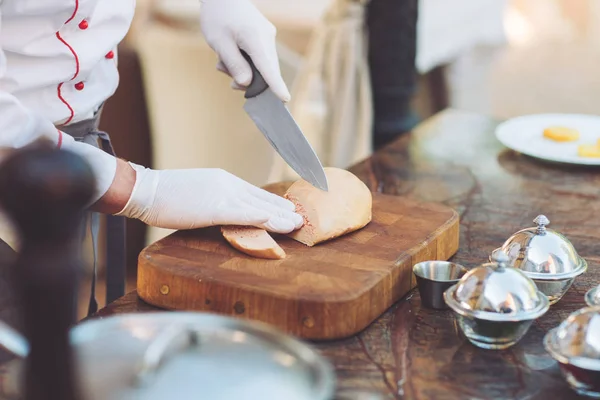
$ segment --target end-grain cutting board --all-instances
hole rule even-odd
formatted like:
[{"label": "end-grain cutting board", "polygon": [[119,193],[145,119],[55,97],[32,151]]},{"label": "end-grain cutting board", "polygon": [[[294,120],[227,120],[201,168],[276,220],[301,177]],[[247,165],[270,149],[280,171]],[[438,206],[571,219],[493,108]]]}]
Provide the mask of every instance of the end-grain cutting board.
[{"label": "end-grain cutting board", "polygon": [[[232,248],[223,238],[218,227],[188,231],[179,231],[151,245],[142,251],[139,258],[137,290],[140,297],[148,303],[163,308],[177,310],[200,310],[259,320],[273,325],[291,334],[308,339],[333,339],[349,336],[362,330],[394,303],[416,286],[411,267],[418,262],[428,260],[447,260],[457,251],[459,238],[459,218],[455,211],[440,204],[425,204],[399,197],[373,193],[373,220],[361,230],[311,248],[283,236],[273,235],[288,255],[284,260],[267,260],[250,257]],[[266,188],[281,194],[287,186],[283,184]]]}]

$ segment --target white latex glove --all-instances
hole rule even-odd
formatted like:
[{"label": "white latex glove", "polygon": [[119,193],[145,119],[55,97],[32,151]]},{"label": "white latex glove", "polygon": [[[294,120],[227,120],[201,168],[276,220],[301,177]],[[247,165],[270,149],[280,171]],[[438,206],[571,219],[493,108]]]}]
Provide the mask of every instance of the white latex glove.
[{"label": "white latex glove", "polygon": [[215,225],[239,225],[254,226],[278,233],[288,233],[302,226],[303,218],[295,212],[295,207],[292,202],[252,185],[241,179],[221,169],[152,170],[129,162],[136,172],[135,185],[130,199],[122,211],[116,214],[138,219],[151,226],[170,229],[191,229]]},{"label": "white latex glove", "polygon": [[252,71],[248,63],[241,54],[240,49],[244,50],[250,57],[270,88],[282,101],[286,102],[290,100],[290,93],[281,75],[278,57],[276,49],[276,29],[249,0],[201,0],[202,6],[200,16],[201,29],[208,44],[217,54],[219,58],[217,69],[231,76],[234,80],[232,87],[236,89],[243,89],[251,83],[252,77]]}]

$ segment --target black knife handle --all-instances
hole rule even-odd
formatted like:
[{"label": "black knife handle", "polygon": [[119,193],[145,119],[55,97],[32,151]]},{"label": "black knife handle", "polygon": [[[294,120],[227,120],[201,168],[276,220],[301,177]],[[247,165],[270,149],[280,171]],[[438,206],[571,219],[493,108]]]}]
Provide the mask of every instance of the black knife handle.
[{"label": "black knife handle", "polygon": [[250,84],[247,88],[245,94],[245,98],[250,98],[255,97],[265,91],[269,87],[259,71],[258,70],[250,57],[244,50],[240,50],[243,56],[249,64],[251,68],[252,72],[252,80]]}]

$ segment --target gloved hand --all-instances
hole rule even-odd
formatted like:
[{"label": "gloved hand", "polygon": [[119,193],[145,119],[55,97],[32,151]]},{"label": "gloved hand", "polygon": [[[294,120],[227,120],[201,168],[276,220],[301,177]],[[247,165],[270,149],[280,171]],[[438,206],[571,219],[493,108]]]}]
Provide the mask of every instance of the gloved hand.
[{"label": "gloved hand", "polygon": [[136,172],[136,180],[131,197],[123,210],[116,214],[138,219],[151,226],[170,229],[191,229],[215,225],[239,225],[254,226],[278,233],[288,233],[302,226],[303,218],[295,212],[295,207],[292,202],[252,185],[237,177],[221,169],[152,170],[129,162]]},{"label": "gloved hand", "polygon": [[201,0],[202,6],[200,16],[201,29],[209,46],[216,52],[219,58],[217,69],[231,76],[234,80],[232,87],[236,89],[243,89],[251,83],[252,77],[252,71],[248,63],[243,57],[240,51],[241,48],[248,54],[272,91],[284,102],[290,101],[290,94],[281,75],[275,42],[276,29],[249,0]]}]

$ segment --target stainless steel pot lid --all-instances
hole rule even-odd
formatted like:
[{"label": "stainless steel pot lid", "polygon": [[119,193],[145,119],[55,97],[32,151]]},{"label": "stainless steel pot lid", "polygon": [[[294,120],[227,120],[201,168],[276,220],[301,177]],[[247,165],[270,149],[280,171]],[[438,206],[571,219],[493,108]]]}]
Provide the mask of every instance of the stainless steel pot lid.
[{"label": "stainless steel pot lid", "polygon": [[308,346],[263,324],[211,314],[178,312],[160,312],[156,313],[123,315],[85,322],[73,329],[71,338],[75,348],[86,400],[114,399],[131,400],[185,399],[288,400],[330,400],[334,393],[334,373],[329,363]]},{"label": "stainless steel pot lid", "polygon": [[565,236],[545,227],[551,223],[545,215],[539,215],[534,220],[537,226],[520,230],[507,239],[500,249],[508,255],[512,266],[523,271],[532,279],[551,280],[572,278],[584,272],[587,268],[587,262],[579,256],[572,244]]},{"label": "stainless steel pot lid", "polygon": [[450,301],[449,306],[465,315],[472,316],[478,316],[483,319],[498,320],[509,319],[514,320],[535,318],[546,310],[548,301],[542,293],[538,291],[535,283],[520,270],[509,267],[507,254],[499,250],[495,255],[494,262],[482,265],[467,272],[456,285],[449,290],[451,295],[447,296]]},{"label": "stainless steel pot lid", "polygon": [[600,306],[594,306],[581,309],[573,313],[557,327],[549,331],[544,338],[545,349],[558,361],[564,364],[571,364],[584,369],[600,371]]}]

